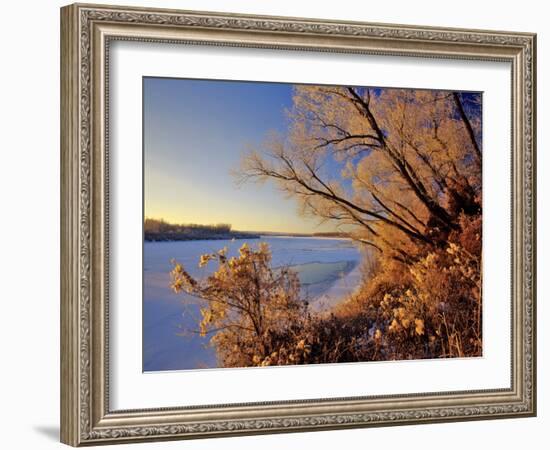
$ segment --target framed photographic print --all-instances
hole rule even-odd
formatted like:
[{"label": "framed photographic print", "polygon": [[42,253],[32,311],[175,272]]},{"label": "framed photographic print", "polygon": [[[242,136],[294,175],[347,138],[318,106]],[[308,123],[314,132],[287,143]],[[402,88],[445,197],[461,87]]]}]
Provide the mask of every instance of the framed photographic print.
[{"label": "framed photographic print", "polygon": [[61,439],[65,444],[82,445],[527,416],[536,415],[535,288],[535,34],[486,31],[75,4],[61,9],[62,316]]}]

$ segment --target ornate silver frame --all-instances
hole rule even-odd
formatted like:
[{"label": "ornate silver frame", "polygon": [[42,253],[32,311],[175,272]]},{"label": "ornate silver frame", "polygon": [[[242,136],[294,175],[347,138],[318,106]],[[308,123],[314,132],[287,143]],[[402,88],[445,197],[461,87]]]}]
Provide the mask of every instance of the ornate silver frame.
[{"label": "ornate silver frame", "polygon": [[[534,34],[318,20],[75,4],[61,9],[61,376],[61,441],[74,446],[153,440],[207,437],[450,421],[532,416],[536,415],[535,260],[536,227],[535,202],[535,132],[536,38]],[[106,107],[109,43],[116,39],[267,48],[463,59],[508,61],[512,66],[512,191],[513,195],[512,216],[512,384],[509,389],[299,401],[146,410],[110,411],[108,391],[108,272],[107,268],[108,184],[108,111]]]}]

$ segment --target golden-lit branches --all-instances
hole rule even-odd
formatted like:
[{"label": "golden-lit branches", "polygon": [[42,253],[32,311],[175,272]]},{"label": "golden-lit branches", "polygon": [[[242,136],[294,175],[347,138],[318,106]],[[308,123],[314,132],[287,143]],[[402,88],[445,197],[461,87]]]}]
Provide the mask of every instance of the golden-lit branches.
[{"label": "golden-lit branches", "polygon": [[473,114],[469,118],[459,93],[416,90],[310,86],[297,86],[294,91],[293,106],[288,113],[291,125],[287,135],[271,135],[260,150],[251,152],[244,158],[240,174],[241,180],[275,181],[281,190],[298,201],[303,213],[351,227],[359,238],[394,256],[414,259],[427,248],[443,247],[451,230],[458,230],[458,218],[461,213],[476,214],[481,211],[481,151],[477,138],[480,134],[480,118]]}]

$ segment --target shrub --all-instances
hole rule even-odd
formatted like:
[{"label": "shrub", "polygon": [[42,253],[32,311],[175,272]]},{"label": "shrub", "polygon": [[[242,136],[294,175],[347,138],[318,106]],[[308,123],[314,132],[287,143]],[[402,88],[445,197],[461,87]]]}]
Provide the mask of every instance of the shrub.
[{"label": "shrub", "polygon": [[201,255],[199,265],[203,267],[215,261],[218,265],[215,272],[203,280],[197,280],[190,276],[180,263],[173,261],[174,267],[171,273],[171,286],[175,292],[184,291],[202,299],[204,303],[200,311],[202,319],[199,324],[199,333],[204,336],[211,335],[211,343],[215,346],[221,365],[226,367],[260,365],[284,344],[280,341],[294,342],[307,317],[307,304],[299,298],[300,286],[296,273],[285,267],[275,269],[271,267],[271,253],[267,244],[261,243],[256,250],[251,249],[246,243],[240,248],[238,257],[227,257],[225,248],[216,253]]}]

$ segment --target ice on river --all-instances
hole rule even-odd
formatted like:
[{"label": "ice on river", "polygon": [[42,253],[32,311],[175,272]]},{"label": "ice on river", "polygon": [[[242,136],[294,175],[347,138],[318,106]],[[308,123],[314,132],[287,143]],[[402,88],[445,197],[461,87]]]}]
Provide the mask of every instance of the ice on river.
[{"label": "ice on river", "polygon": [[[143,315],[143,371],[153,371],[210,368],[217,366],[214,350],[208,346],[209,340],[189,331],[195,329],[200,315],[198,301],[191,296],[173,293],[169,286],[170,281],[171,259],[178,260],[193,277],[205,277],[216,267],[198,268],[198,261],[201,254],[215,252],[226,246],[230,257],[237,253],[244,240],[205,240],[203,241],[144,242]],[[362,253],[350,240],[345,239],[266,236],[245,241],[253,248],[260,242],[268,242],[272,253],[274,267],[288,265],[297,271],[302,287],[302,294],[307,297],[313,310],[320,311],[328,309],[348,295],[359,285]]]}]

